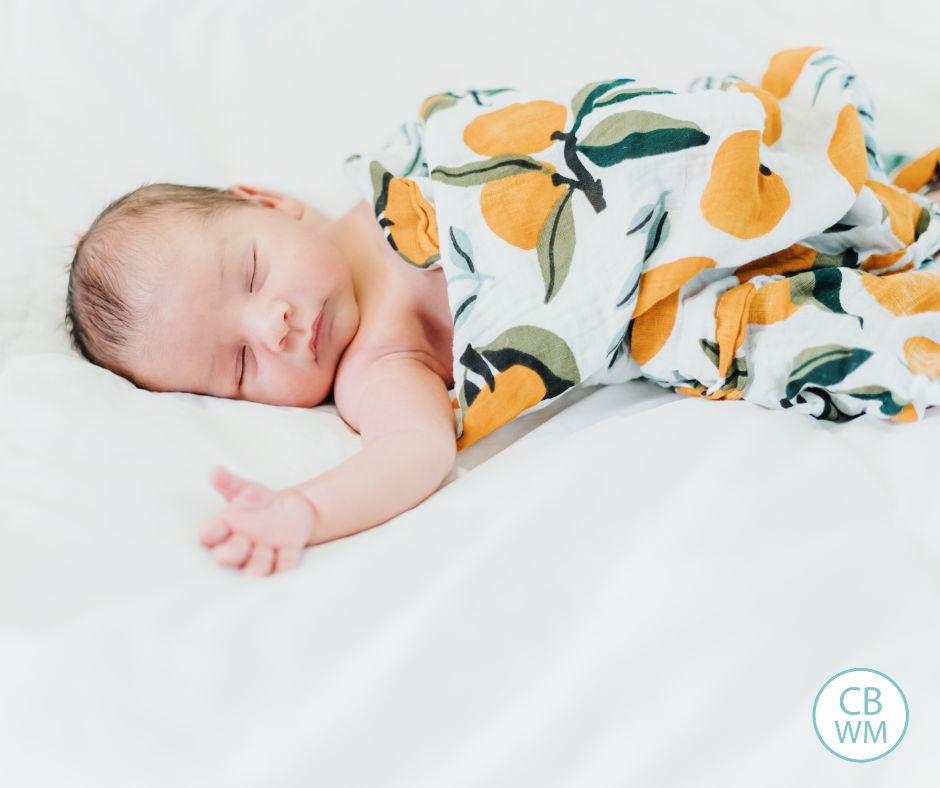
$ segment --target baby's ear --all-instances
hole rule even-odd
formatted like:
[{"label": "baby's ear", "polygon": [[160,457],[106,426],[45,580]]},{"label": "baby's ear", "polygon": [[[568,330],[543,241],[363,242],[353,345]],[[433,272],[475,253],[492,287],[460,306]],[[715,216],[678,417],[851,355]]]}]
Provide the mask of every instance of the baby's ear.
[{"label": "baby's ear", "polygon": [[231,186],[228,190],[246,199],[283,212],[295,219],[302,220],[304,213],[304,205],[297,200],[279,193],[238,184]]}]

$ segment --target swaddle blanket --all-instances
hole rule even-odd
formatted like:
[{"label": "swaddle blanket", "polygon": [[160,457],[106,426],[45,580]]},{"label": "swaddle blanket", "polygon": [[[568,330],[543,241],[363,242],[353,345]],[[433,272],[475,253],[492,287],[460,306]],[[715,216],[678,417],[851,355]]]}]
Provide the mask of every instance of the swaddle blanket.
[{"label": "swaddle blanket", "polygon": [[451,393],[457,424],[458,449],[466,447],[524,412],[543,407],[575,386],[646,378],[681,393],[718,399],[746,399],[768,407],[791,407],[814,417],[840,421],[866,414],[901,421],[915,420],[940,399],[940,281],[930,257],[940,248],[940,208],[915,190],[937,186],[939,147],[920,157],[880,154],[875,141],[873,101],[854,69],[831,50],[809,47],[775,53],[761,78],[752,83],[732,74],[703,75],[681,92],[629,76],[532,92],[503,88],[434,94],[378,150],[348,157],[346,171],[371,205],[389,243],[409,265],[444,268],[454,328],[454,386]]}]

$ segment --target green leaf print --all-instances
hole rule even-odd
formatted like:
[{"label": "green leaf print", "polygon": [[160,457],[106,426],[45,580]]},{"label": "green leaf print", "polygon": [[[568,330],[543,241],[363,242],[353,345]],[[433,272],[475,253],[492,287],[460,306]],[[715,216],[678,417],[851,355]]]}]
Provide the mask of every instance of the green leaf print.
[{"label": "green leaf print", "polygon": [[747,360],[745,356],[741,355],[733,358],[730,365],[724,382],[720,389],[721,391],[732,389],[742,391],[746,389],[748,381],[748,371]]},{"label": "green leaf print", "polygon": [[544,303],[549,303],[559,291],[569,272],[576,242],[574,222],[571,201],[573,190],[569,189],[566,193],[554,206],[541,229],[537,249],[537,254],[545,288],[545,296]]},{"label": "green leaf print", "polygon": [[655,251],[666,239],[669,233],[669,226],[668,211],[663,210],[657,217],[652,224],[648,237],[643,259],[644,264]]},{"label": "green leaf print", "polygon": [[576,133],[584,117],[593,110],[595,102],[605,93],[612,88],[636,81],[631,78],[619,78],[608,81],[599,81],[590,83],[579,90],[571,101],[572,113],[576,117],[570,133]]},{"label": "green leaf print", "polygon": [[816,87],[811,104],[811,107],[815,105],[817,99],[822,86],[827,76],[838,69],[834,66],[823,72],[818,81]]},{"label": "green leaf print", "polygon": [[877,144],[873,137],[865,133],[864,139],[867,157],[872,167],[877,168],[880,166],[877,155]]},{"label": "green leaf print", "polygon": [[784,398],[779,403],[782,408],[789,408],[796,404],[810,402],[809,397],[815,396],[821,400],[823,404],[822,411],[818,414],[810,414],[814,419],[836,422],[843,422],[850,421],[864,414],[850,414],[840,409],[834,400],[830,392],[820,387],[808,387],[799,394],[794,401]]},{"label": "green leaf print", "polygon": [[[746,355],[734,356],[730,364],[723,383],[719,390],[723,391],[734,389],[743,391],[746,387],[748,382],[748,369]],[[699,344],[703,352],[713,365],[719,369],[719,344],[700,337]]]},{"label": "green leaf print", "polygon": [[873,355],[872,351],[862,348],[853,348],[832,344],[809,348],[799,353],[792,361],[793,369],[788,377],[785,392],[786,398],[791,399],[805,387],[815,384],[825,387],[840,383],[847,376]]},{"label": "green leaf print", "polygon": [[824,268],[858,268],[858,253],[854,247],[850,247],[840,254],[832,255],[818,252],[813,262],[812,270]]},{"label": "green leaf print", "polygon": [[613,88],[634,80],[626,78],[607,82],[594,82],[582,88],[572,101],[572,111],[576,118],[570,133],[575,134],[579,129],[584,118],[596,109],[636,98],[642,96],[664,94],[674,94],[674,91],[660,89],[653,87],[624,89],[608,93]]},{"label": "green leaf print", "polygon": [[454,186],[469,187],[481,185],[499,179],[527,172],[537,171],[546,173],[551,172],[545,166],[528,156],[516,154],[504,154],[487,160],[474,162],[456,167],[435,167],[431,172],[431,179]]},{"label": "green leaf print", "polygon": [[478,297],[478,293],[473,293],[461,302],[453,314],[453,327],[455,331],[459,329],[468,318],[472,312]]},{"label": "green leaf print", "polygon": [[[492,371],[486,361],[477,349],[468,343],[459,360],[466,370],[470,370],[483,378],[488,386],[492,390],[494,386],[494,376]],[[471,403],[473,398],[468,398]]]},{"label": "green leaf print", "polygon": [[447,282],[449,292],[456,293],[451,284],[459,280],[471,280],[474,285],[472,292],[461,294],[461,301],[453,312],[453,326],[455,331],[461,327],[471,314],[477,302],[484,280],[496,278],[476,270],[473,247],[468,234],[456,226],[450,226],[448,230],[448,241],[449,257],[455,267],[465,272],[448,277]]},{"label": "green leaf print", "polygon": [[549,374],[555,381],[545,379],[546,387],[551,391],[554,386],[561,386],[561,390],[580,383],[581,377],[575,356],[568,345],[561,336],[541,327],[529,325],[520,325],[506,330],[486,345],[479,346],[475,349],[501,371],[520,361],[520,356],[525,357],[525,365],[535,369],[546,379]]},{"label": "green leaf print", "polygon": [[655,88],[637,88],[635,89],[627,89],[615,91],[602,99],[594,102],[594,108],[603,107],[642,96],[650,95],[669,94],[674,94],[674,91]]},{"label": "green leaf print", "polygon": [[[410,146],[413,146],[414,150],[411,162],[405,167],[398,177],[411,177],[418,169],[418,175],[426,174],[426,165],[424,161],[423,148],[421,143],[420,132],[418,128],[420,124],[414,123],[404,123],[400,126],[402,135]],[[425,172],[422,172],[422,164]]]},{"label": "green leaf print", "polygon": [[905,401],[898,401],[892,391],[881,386],[873,385],[840,391],[839,394],[846,394],[858,399],[871,400],[877,400],[881,403],[880,408],[881,412],[888,416],[893,416],[897,414],[909,403]]},{"label": "green leaf print", "polygon": [[608,364],[608,369],[610,369],[623,353],[625,340],[626,339],[627,329],[625,328],[624,330],[617,333],[609,345],[607,350],[605,356],[610,356],[613,352],[613,356]]},{"label": "green leaf print", "polygon": [[611,359],[608,364],[607,369],[610,370],[624,354],[624,345],[622,340],[616,344],[616,351]]},{"label": "green leaf print", "polygon": [[639,284],[643,268],[641,264],[635,264],[617,297],[615,307],[619,309],[624,307],[635,301],[638,295]]},{"label": "green leaf print", "polygon": [[385,210],[387,195],[388,184],[394,178],[393,174],[389,171],[377,160],[372,160],[369,165],[369,171],[373,188],[373,207],[377,217]]},{"label": "green leaf print", "polygon": [[706,356],[717,369],[719,366],[719,358],[720,358],[718,342],[712,342],[704,338],[700,338],[699,343],[702,350]]},{"label": "green leaf print", "polygon": [[931,219],[931,211],[926,208],[922,208],[914,234],[914,241],[917,241],[926,230],[930,223]]},{"label": "green leaf print", "polygon": [[837,223],[823,230],[823,234],[838,233],[845,232],[856,228],[856,225],[847,224],[841,223]]},{"label": "green leaf print", "polygon": [[733,74],[727,74],[722,77],[719,87],[721,91],[727,91],[730,87],[735,86],[744,80],[741,76]]},{"label": "green leaf print", "polygon": [[606,167],[613,166],[628,158],[638,158],[668,153],[706,144],[710,138],[695,123],[679,120],[665,115],[639,110],[614,114],[602,120],[576,147],[596,165]]},{"label": "green leaf print", "polygon": [[834,62],[840,63],[844,65],[847,65],[843,59],[837,55],[830,53],[814,56],[809,62],[809,65],[814,66],[818,66],[825,63]]},{"label": "green leaf print", "polygon": [[899,170],[902,166],[912,160],[911,154],[891,152],[882,152],[881,156],[883,163],[882,169],[891,179],[895,173],[894,170]]},{"label": "green leaf print", "polygon": [[822,267],[801,272],[789,278],[790,284],[790,298],[794,305],[801,306],[812,304],[825,311],[847,315],[855,318],[859,321],[860,327],[864,327],[864,319],[860,316],[847,312],[842,305],[840,295],[843,278],[843,269],[836,267]]},{"label": "green leaf print", "polygon": [[450,258],[456,267],[460,268],[469,273],[474,273],[473,252],[472,244],[468,236],[462,229],[451,226],[448,233],[449,242]]},{"label": "green leaf print", "polygon": [[537,373],[545,388],[545,399],[552,399],[582,381],[574,354],[561,336],[540,327],[531,325],[518,325],[504,331],[488,344],[475,347],[468,344],[459,359],[465,370],[459,400],[464,411],[472,405],[482,388],[467,377],[467,370],[481,377],[490,391],[496,391],[499,384],[498,375],[515,366],[523,366]]},{"label": "green leaf print", "polygon": [[438,111],[448,108],[456,104],[460,96],[451,92],[430,96],[425,100],[424,109],[422,120],[426,124],[431,116]]},{"label": "green leaf print", "polygon": [[516,88],[508,87],[502,87],[504,88],[484,89],[470,89],[467,93],[474,101],[479,106],[492,106],[492,104],[487,104],[480,99],[481,96],[488,97],[506,92],[513,92],[517,90]]},{"label": "green leaf print", "polygon": [[668,212],[665,208],[665,200],[670,191],[666,190],[660,194],[655,204],[648,204],[641,207],[630,223],[633,227],[626,233],[627,237],[645,227],[647,228],[647,240],[644,252],[643,263],[647,262],[651,256],[665,241],[669,233],[669,227]]},{"label": "green leaf print", "polygon": [[455,331],[463,325],[470,316],[477,301],[480,290],[480,282],[478,277],[474,276],[476,272],[473,266],[473,245],[465,232],[458,227],[451,226],[447,231],[448,247],[450,251],[450,258],[456,267],[465,270],[470,278],[477,279],[477,286],[471,293],[458,304],[453,314],[453,325]]},{"label": "green leaf print", "polygon": [[652,219],[656,212],[656,205],[652,204],[644,204],[638,211],[630,223],[633,226],[625,233],[628,236],[640,230]]}]

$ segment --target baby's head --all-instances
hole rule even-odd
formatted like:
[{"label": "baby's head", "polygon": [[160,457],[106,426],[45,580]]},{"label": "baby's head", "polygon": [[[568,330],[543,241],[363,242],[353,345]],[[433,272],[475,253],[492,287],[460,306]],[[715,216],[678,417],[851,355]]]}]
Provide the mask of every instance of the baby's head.
[{"label": "baby's head", "polygon": [[[248,189],[224,190],[156,183],[137,189],[107,206],[78,243],[69,270],[66,316],[74,346],[84,357],[150,391],[179,391],[307,408],[321,403],[330,394],[339,359],[358,329],[359,317],[351,270],[339,249],[319,226],[304,219],[303,204],[273,193],[258,194]],[[309,344],[321,309],[323,314],[315,354]]]}]

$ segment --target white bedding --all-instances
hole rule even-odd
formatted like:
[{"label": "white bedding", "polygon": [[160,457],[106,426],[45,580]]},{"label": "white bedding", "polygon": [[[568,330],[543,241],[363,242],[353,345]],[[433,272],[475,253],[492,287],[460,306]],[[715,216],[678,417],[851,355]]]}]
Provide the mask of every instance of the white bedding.
[{"label": "white bedding", "polygon": [[[214,462],[276,487],[307,479],[358,450],[359,440],[329,405],[307,411],[179,394],[150,394],[80,359],[70,350],[62,323],[69,245],[107,202],[143,182],[244,183],[279,189],[339,216],[356,198],[340,171],[345,153],[375,145],[377,132],[435,90],[544,81],[575,70],[589,79],[640,72],[680,86],[702,70],[726,69],[758,77],[768,54],[785,46],[829,45],[857,66],[874,91],[882,146],[918,154],[940,143],[940,14],[934,2],[661,3],[642,9],[613,3],[483,2],[455,18],[455,5],[427,1],[403,5],[217,2],[158,4],[0,2],[1,213],[6,255],[0,256],[0,785],[13,788],[327,786],[933,786],[939,775],[940,528],[936,521],[940,412],[913,426],[856,420],[839,426],[744,403],[686,399],[641,382],[576,391],[465,450],[439,493],[385,525],[307,551],[299,570],[259,580],[216,567],[196,539],[197,525],[221,507],[207,477]],[[849,667],[875,667],[898,681],[910,705],[910,727],[898,748],[879,762],[852,764],[827,753],[812,729],[812,701],[827,678]]]}]

